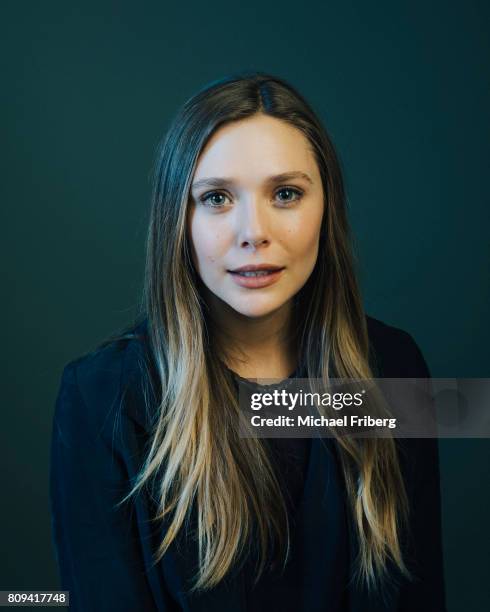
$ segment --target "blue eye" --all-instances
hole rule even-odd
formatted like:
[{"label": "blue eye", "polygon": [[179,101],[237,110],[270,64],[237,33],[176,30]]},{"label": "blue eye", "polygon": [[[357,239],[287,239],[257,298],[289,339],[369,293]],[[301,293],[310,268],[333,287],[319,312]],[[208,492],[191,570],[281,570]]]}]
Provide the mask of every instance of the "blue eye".
[{"label": "blue eye", "polygon": [[212,191],[214,192],[209,192],[202,195],[199,199],[200,202],[214,208],[218,208],[223,207],[224,201],[222,200],[217,202],[215,198],[224,198],[228,197],[223,193],[216,191]]},{"label": "blue eye", "polygon": [[[281,205],[285,207],[301,199],[304,193],[303,191],[297,188],[289,187],[282,187],[275,192],[276,199],[280,193],[281,195],[278,200]],[[225,193],[218,191],[213,191],[203,194],[198,200],[203,204],[212,208],[223,208],[225,205],[228,197]]]},{"label": "blue eye", "polygon": [[282,187],[276,192],[276,196],[279,194],[288,194],[293,197],[280,198],[279,201],[284,204],[288,204],[300,199],[303,195],[302,191],[296,188],[290,187]]}]

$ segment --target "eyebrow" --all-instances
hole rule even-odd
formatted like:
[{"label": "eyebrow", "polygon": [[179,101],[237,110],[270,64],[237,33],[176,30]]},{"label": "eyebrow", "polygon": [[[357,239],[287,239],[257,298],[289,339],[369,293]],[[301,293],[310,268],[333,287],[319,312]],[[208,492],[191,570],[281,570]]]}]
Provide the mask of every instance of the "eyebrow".
[{"label": "eyebrow", "polygon": [[[266,183],[273,184],[288,181],[297,178],[301,178],[313,185],[313,181],[307,173],[300,171],[291,171],[267,177]],[[208,177],[195,181],[191,186],[192,190],[205,185],[219,188],[228,186],[234,183],[233,179],[224,177]]]}]

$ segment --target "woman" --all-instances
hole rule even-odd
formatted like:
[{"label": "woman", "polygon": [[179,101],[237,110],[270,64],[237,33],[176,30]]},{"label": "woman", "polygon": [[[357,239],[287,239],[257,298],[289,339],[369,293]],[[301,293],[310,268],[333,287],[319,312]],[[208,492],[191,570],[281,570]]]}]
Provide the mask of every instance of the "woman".
[{"label": "woman", "polygon": [[424,359],[409,334],[365,316],[353,268],[341,171],[331,140],[305,100],[285,81],[259,72],[229,77],[206,87],[184,105],[169,129],[157,159],[148,243],[143,313],[137,325],[65,367],[57,400],[52,442],[51,487],[54,538],[63,588],[70,591],[72,608],[79,610],[248,610],[341,611],[444,610],[437,441],[360,438],[268,440],[238,436],[237,383],[257,378],[406,377],[430,377]]}]

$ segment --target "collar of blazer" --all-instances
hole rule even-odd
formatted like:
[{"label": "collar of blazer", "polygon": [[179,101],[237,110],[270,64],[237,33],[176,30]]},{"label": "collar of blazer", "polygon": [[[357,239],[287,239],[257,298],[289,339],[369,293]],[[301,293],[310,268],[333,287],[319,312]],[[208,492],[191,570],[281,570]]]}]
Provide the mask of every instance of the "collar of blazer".
[{"label": "collar of blazer", "polygon": [[[322,511],[322,500],[328,493],[328,484],[332,475],[329,471],[332,464],[327,458],[326,453],[330,452],[321,438],[314,438],[312,442],[310,458],[303,496],[303,502],[300,522],[298,526],[305,541],[305,550],[318,550],[323,545],[328,548],[329,542],[328,517],[326,521],[318,517],[318,513]],[[123,395],[123,409],[129,418],[134,421],[149,435],[151,428],[151,416],[147,414],[142,387],[141,364],[145,361],[146,349],[146,320],[135,329],[141,338],[129,341],[125,349],[121,375]],[[182,591],[181,597],[192,604],[192,610],[245,610],[245,587],[243,571],[229,576],[212,590],[189,596]],[[383,589],[381,602],[378,594],[374,600],[365,587],[357,584],[351,579],[348,585],[348,612],[390,612],[397,609],[399,590],[398,581],[395,577],[400,574],[392,564],[388,571],[393,580]],[[189,540],[181,533],[172,544],[162,561],[159,571],[165,574],[178,572],[183,591],[190,585],[198,563],[198,554],[197,545]],[[351,574],[359,553],[359,545],[352,514],[347,512],[349,564]],[[321,584],[323,566],[316,557],[312,563],[308,564],[308,575],[313,584]],[[309,529],[310,525],[324,523],[326,527],[319,532]],[[191,530],[196,521],[191,517]]]}]

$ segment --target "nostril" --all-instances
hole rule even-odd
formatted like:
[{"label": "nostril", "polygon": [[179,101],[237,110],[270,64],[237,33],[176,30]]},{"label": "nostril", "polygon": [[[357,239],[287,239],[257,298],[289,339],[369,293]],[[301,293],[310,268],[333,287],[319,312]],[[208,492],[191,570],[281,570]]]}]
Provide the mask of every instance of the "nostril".
[{"label": "nostril", "polygon": [[245,241],[245,244],[250,244],[253,246],[260,246],[260,245],[268,242],[267,239],[261,239],[257,240],[253,240]]}]

